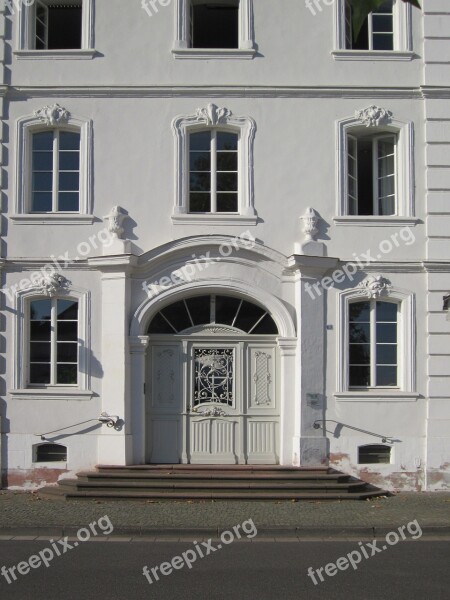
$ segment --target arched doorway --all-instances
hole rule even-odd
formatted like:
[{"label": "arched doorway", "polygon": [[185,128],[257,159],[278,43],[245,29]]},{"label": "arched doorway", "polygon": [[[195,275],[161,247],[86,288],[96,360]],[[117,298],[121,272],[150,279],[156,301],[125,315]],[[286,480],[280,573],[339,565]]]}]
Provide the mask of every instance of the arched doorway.
[{"label": "arched doorway", "polygon": [[270,314],[260,305],[237,296],[210,293],[199,295],[192,295],[167,305],[154,315],[148,327],[149,345],[147,369],[146,403],[147,461],[155,463],[277,464],[279,459],[280,397],[278,371],[277,325]]}]

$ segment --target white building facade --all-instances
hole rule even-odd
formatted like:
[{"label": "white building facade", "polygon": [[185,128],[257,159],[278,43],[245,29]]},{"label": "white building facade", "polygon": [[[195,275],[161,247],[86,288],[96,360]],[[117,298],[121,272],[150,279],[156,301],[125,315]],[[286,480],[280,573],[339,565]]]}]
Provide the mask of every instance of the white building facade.
[{"label": "white building facade", "polygon": [[148,2],[112,0],[37,1],[5,4],[2,14],[2,315],[1,464],[4,487],[41,486],[99,465],[132,465],[149,463],[327,465],[389,490],[444,490],[450,484],[450,320],[446,297],[450,292],[450,10],[444,0],[424,0],[422,12],[399,0],[387,1],[355,41],[349,28],[349,12],[344,1],[307,3],[285,0],[282,11],[269,0],[181,0]]}]

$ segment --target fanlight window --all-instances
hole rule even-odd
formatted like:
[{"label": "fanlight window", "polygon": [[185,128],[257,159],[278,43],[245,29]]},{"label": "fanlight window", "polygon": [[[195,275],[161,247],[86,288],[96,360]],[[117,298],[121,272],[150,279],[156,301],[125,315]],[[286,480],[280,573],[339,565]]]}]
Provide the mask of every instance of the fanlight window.
[{"label": "fanlight window", "polygon": [[177,334],[196,327],[214,324],[225,326],[238,330],[244,333],[255,335],[274,335],[278,334],[277,326],[269,313],[257,305],[236,297],[217,295],[206,295],[204,296],[196,296],[179,301],[164,308],[153,318],[148,329],[148,334]]}]

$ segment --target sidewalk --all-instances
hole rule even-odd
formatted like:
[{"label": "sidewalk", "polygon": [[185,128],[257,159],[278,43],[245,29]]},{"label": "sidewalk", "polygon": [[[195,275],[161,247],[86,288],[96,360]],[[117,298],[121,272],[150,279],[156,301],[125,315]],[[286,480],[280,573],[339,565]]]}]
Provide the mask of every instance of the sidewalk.
[{"label": "sidewalk", "polygon": [[1,490],[0,495],[0,539],[23,535],[34,537],[48,535],[68,535],[107,514],[114,525],[114,534],[135,538],[141,536],[172,539],[216,536],[222,531],[252,518],[260,535],[272,538],[289,537],[302,539],[309,538],[376,537],[417,519],[425,536],[450,536],[450,492],[423,493],[413,492],[363,501],[169,501],[95,501],[75,500],[67,502],[38,499],[35,493]]}]

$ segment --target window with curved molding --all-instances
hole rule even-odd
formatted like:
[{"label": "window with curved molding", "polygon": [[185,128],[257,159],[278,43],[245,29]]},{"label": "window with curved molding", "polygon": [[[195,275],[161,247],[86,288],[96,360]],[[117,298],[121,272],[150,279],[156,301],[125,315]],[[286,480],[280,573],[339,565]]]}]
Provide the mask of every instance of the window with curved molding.
[{"label": "window with curved molding", "polygon": [[34,462],[67,462],[67,447],[63,445],[59,444],[51,443],[38,444],[34,449],[35,457]]},{"label": "window with curved molding", "polygon": [[391,447],[385,445],[379,444],[369,444],[358,447],[358,464],[390,464],[391,460]]},{"label": "window with curved molding", "polygon": [[194,296],[177,302],[166,307],[154,316],[148,328],[148,334],[160,335],[165,334],[177,334],[207,325],[222,325],[238,332],[254,335],[278,335],[278,329],[271,315],[261,307],[237,297],[218,295],[206,295],[204,296]]}]

